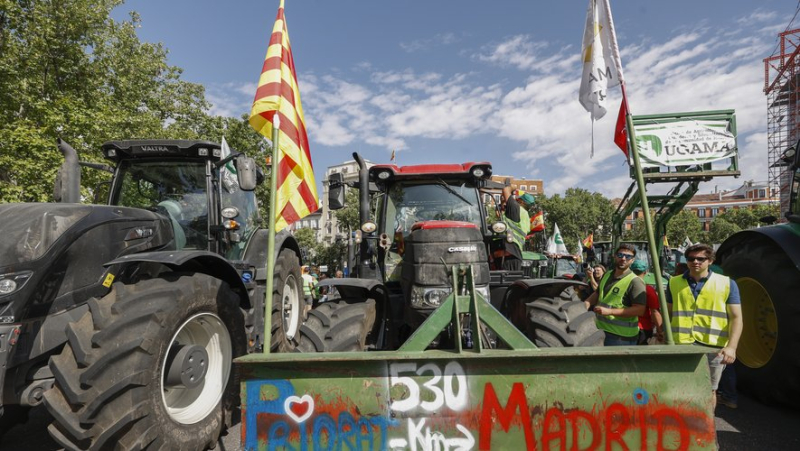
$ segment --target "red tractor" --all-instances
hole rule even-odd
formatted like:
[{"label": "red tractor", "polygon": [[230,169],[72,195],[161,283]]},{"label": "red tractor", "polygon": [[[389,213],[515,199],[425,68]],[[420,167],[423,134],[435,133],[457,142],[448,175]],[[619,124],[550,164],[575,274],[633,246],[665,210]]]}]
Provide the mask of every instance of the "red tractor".
[{"label": "red tractor", "polygon": [[[318,328],[319,341],[301,343],[301,349],[309,351],[379,349],[397,349],[440,305],[452,290],[452,267],[468,265],[472,267],[475,293],[498,310],[538,346],[592,346],[602,344],[603,334],[596,329],[592,315],[574,293],[581,282],[552,279],[526,279],[521,271],[489,270],[489,248],[498,240],[509,240],[506,224],[501,221],[489,224],[482,198],[482,190],[491,184],[492,165],[488,162],[407,166],[377,165],[368,168],[360,156],[353,154],[360,167],[359,180],[349,186],[360,190],[360,215],[359,248],[352,278],[324,280],[321,285],[335,286],[340,297],[312,311],[305,327]],[[451,326],[430,343],[430,348],[451,348],[459,342],[469,348],[471,340],[466,331],[454,330]],[[344,205],[344,186],[340,174],[331,174],[328,203],[333,210]],[[482,339],[496,347],[505,346],[486,328],[482,328]]]}]

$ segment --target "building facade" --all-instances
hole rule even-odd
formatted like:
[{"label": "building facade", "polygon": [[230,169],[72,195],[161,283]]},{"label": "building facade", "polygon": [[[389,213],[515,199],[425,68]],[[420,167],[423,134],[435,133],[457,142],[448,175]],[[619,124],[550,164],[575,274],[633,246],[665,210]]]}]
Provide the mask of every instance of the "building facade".
[{"label": "building facade", "polygon": [[[714,218],[728,210],[742,208],[753,208],[758,205],[776,205],[779,201],[780,194],[766,182],[760,182],[748,181],[735,190],[717,192],[709,194],[696,194],[684,209],[692,212],[698,216],[703,230],[708,231]],[[641,209],[636,209],[625,221],[624,226],[625,230],[632,230],[637,219],[642,217]]]},{"label": "building facade", "polygon": [[[334,213],[329,207],[328,202],[329,180],[330,175],[334,173],[341,173],[345,183],[354,182],[358,181],[358,164],[354,159],[337,165],[331,166],[326,169],[325,176],[322,182],[322,194],[320,197],[321,208],[319,210],[320,215],[319,226],[319,231],[317,235],[318,241],[331,244],[337,239],[346,239],[349,231],[342,228],[338,222]],[[365,160],[367,167],[374,166],[372,162]],[[346,191],[351,188],[347,187]]]}]

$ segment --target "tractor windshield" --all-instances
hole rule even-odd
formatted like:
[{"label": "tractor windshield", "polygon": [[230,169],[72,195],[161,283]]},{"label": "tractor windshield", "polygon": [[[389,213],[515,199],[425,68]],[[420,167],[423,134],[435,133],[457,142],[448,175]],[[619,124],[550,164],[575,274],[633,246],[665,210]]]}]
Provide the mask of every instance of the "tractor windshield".
[{"label": "tractor windshield", "polygon": [[397,183],[390,188],[387,196],[384,232],[391,237],[399,233],[405,238],[411,232],[411,228],[416,222],[442,220],[470,222],[477,225],[483,231],[481,215],[482,204],[479,200],[477,190],[474,184],[463,181],[441,181],[432,183]]},{"label": "tractor windshield", "polygon": [[183,161],[148,161],[135,163],[125,162],[121,165],[117,183],[118,187],[111,204],[160,211],[168,215],[172,221],[175,234],[175,243],[177,248],[200,249],[208,249],[208,200],[206,184],[206,167],[204,161],[191,162]]}]

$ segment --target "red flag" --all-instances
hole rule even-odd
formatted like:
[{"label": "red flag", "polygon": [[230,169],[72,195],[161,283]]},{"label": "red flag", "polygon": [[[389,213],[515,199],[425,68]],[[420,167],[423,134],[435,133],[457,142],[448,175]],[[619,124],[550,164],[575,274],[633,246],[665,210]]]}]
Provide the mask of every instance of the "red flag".
[{"label": "red flag", "polygon": [[626,117],[628,113],[628,108],[627,101],[623,88],[623,96],[616,124],[614,141],[624,154],[628,158],[628,137],[626,125]]}]

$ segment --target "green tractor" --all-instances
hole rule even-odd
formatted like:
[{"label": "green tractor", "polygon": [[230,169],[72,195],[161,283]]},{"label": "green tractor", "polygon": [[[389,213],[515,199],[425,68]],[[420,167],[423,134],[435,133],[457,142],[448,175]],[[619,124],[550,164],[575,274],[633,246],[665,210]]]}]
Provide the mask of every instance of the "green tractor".
[{"label": "green tractor", "polygon": [[[0,332],[0,377],[3,428],[26,419],[28,409],[44,402],[54,420],[48,431],[66,449],[199,449],[215,446],[221,432],[230,425],[238,404],[237,381],[232,359],[248,352],[262,351],[267,258],[276,258],[271,342],[275,350],[293,350],[302,333],[299,245],[288,233],[278,234],[276,256],[267,256],[267,230],[261,227],[254,191],[260,176],[253,159],[237,152],[225,156],[219,144],[205,141],[143,140],[104,143],[102,153],[111,165],[79,162],[77,152],[64,142],[58,144],[66,158],[56,182],[56,203],[0,204]],[[80,164],[113,173],[107,205],[89,205],[80,202]]]},{"label": "green tractor", "polygon": [[741,292],[744,328],[737,352],[738,363],[737,367],[738,385],[752,392],[762,400],[797,407],[800,403],[800,356],[797,351],[800,346],[800,159],[795,146],[785,152],[782,164],[787,166],[790,191],[789,211],[785,215],[786,223],[743,231],[735,234],[722,243],[717,252],[717,260],[726,275],[736,280]]}]

